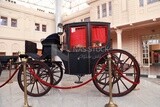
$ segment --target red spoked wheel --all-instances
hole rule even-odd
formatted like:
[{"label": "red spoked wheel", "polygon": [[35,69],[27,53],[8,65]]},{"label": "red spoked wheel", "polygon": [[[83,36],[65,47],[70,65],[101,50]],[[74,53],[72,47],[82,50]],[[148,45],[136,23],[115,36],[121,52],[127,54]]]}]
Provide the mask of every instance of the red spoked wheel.
[{"label": "red spoked wheel", "polygon": [[[35,74],[41,79],[46,82],[50,84],[53,84],[53,76],[50,69],[49,68],[44,62],[38,61],[28,61],[26,65],[26,70],[27,86],[27,94],[31,96],[37,97],[42,96],[49,92],[51,88],[50,86],[47,86],[38,81],[38,79],[34,78],[34,77],[31,73],[30,71],[31,69],[33,73],[34,71],[34,75]],[[23,92],[24,90],[24,85],[23,66],[21,65],[19,69],[18,76],[17,75],[18,83],[19,85]]]},{"label": "red spoked wheel", "polygon": [[62,80],[63,74],[63,69],[61,64],[56,62],[51,62],[51,66],[50,69],[52,73],[53,77],[53,84],[56,85]]},{"label": "red spoked wheel", "polygon": [[136,87],[139,82],[140,76],[140,69],[138,63],[134,57],[129,53],[123,50],[117,49],[113,49],[111,50],[107,50],[107,52],[98,59],[95,65],[92,73],[92,77],[93,77],[97,74],[100,73],[94,80],[93,78],[93,82],[97,89],[101,92],[106,95],[109,95],[109,73],[108,58],[108,54],[112,55],[111,56],[111,65],[112,89],[112,96],[114,97],[118,97],[123,96],[129,93]]}]

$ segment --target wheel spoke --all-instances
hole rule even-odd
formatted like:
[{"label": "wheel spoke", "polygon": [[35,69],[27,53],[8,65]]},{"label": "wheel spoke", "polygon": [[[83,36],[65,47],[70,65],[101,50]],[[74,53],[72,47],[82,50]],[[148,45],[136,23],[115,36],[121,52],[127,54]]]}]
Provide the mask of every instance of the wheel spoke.
[{"label": "wheel spoke", "polygon": [[108,84],[107,83],[103,85],[105,86],[102,87],[103,91],[104,89]]},{"label": "wheel spoke", "polygon": [[30,92],[32,92],[35,84],[35,80],[33,84]]},{"label": "wheel spoke", "polygon": [[38,95],[40,92],[39,91],[38,82],[36,82],[36,84]]},{"label": "wheel spoke", "polygon": [[[118,92],[119,94],[120,92],[120,88],[118,80],[116,83],[117,84]],[[117,79],[117,78],[116,77],[116,79]]]},{"label": "wheel spoke", "polygon": [[60,78],[60,76],[56,75],[53,74],[53,78],[54,77]]},{"label": "wheel spoke", "polygon": [[44,86],[41,82],[38,81],[38,82],[44,90],[46,90]]},{"label": "wheel spoke", "polygon": [[126,84],[125,84],[121,78],[120,79],[121,83],[124,85],[127,90],[129,89]]}]

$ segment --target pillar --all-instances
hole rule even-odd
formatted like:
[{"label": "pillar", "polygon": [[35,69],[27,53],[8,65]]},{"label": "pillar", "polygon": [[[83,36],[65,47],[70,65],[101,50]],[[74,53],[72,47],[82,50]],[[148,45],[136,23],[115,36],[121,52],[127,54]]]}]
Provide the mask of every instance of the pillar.
[{"label": "pillar", "polygon": [[118,49],[122,49],[122,30],[121,29],[117,29],[116,31],[117,35],[117,47]]},{"label": "pillar", "polygon": [[59,29],[58,24],[61,23],[62,23],[62,0],[55,0],[56,4],[55,2],[56,6],[55,4],[56,9],[55,18],[55,22],[56,34],[58,31],[59,33],[61,29]]}]

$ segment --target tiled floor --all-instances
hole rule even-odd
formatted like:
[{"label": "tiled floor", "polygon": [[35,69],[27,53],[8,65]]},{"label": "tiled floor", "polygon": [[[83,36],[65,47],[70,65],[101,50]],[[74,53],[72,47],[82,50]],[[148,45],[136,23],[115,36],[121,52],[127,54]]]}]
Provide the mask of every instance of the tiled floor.
[{"label": "tiled floor", "polygon": [[[90,83],[85,86],[77,89],[65,90],[53,89],[48,93],[44,96],[40,97],[32,97],[28,96],[28,103],[33,107],[104,107],[104,105],[108,103],[109,99],[110,98],[102,94],[96,89],[92,83]],[[160,85],[150,82],[142,78],[140,83],[135,90],[125,96],[121,97],[114,97],[113,100],[118,106],[119,107],[159,107],[160,103],[160,95],[159,91],[160,89]],[[20,89],[16,81],[12,83],[8,84],[0,89],[0,107],[23,107],[24,103],[24,100],[23,93]]]},{"label": "tiled floor", "polygon": [[[30,106],[35,107],[103,107],[108,103],[109,99],[109,97],[104,95],[99,92],[93,84],[91,81],[90,83],[86,85],[83,87],[75,89],[67,90],[51,89],[51,91],[44,96],[40,97],[32,97],[28,96],[28,102]],[[140,84],[130,93],[122,97],[114,97],[112,101],[118,105],[118,107],[159,107],[160,103],[160,84],[159,84],[149,81],[144,77],[142,77],[141,80]],[[13,82],[8,84],[1,88],[0,89],[0,107],[23,107],[24,105],[24,100],[23,93],[20,89],[17,83],[16,78],[17,77],[14,77]],[[142,68],[141,74],[155,75],[159,75],[160,73],[160,72],[159,68],[150,68],[148,72],[146,68]],[[66,79],[68,78],[65,78],[61,81],[67,85],[69,83],[74,83],[74,81],[78,78],[74,78],[72,75],[72,78]],[[3,74],[0,78],[0,84],[2,84],[2,83],[8,75],[6,70],[6,73],[4,77]],[[90,78],[90,75],[89,75],[84,78]]]}]

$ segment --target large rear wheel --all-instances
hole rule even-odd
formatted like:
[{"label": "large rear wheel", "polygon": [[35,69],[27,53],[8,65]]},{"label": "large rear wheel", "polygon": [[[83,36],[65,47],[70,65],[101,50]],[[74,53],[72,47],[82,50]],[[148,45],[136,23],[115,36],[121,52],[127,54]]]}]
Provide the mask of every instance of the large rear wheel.
[{"label": "large rear wheel", "polygon": [[109,95],[109,73],[108,58],[108,54],[112,55],[111,56],[111,66],[112,90],[112,96],[116,97],[123,96],[129,93],[136,87],[139,82],[140,76],[140,69],[138,64],[135,58],[129,53],[123,50],[117,49],[112,49],[114,50],[109,50],[103,55],[98,59],[95,65],[92,73],[92,77],[93,77],[99,73],[100,73],[93,81],[94,84],[99,91],[106,95]]}]

